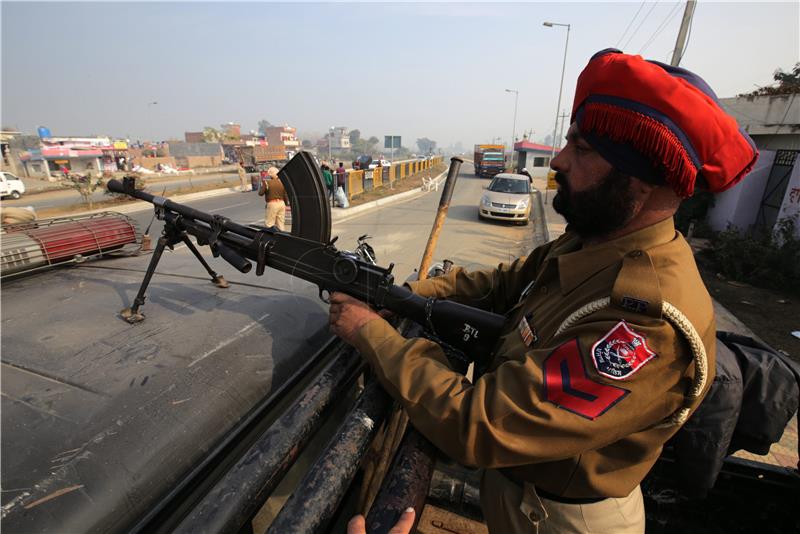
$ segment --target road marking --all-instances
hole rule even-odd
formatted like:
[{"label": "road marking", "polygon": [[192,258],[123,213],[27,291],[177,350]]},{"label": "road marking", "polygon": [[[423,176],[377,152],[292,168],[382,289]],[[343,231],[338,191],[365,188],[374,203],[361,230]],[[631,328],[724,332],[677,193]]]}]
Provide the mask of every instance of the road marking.
[{"label": "road marking", "polygon": [[222,207],[210,210],[208,212],[212,213],[220,211],[227,209],[245,205],[249,205],[251,203],[245,202],[244,202],[236,204]]},{"label": "road marking", "polygon": [[257,320],[250,323],[241,329],[229,339],[222,342],[212,349],[203,354],[189,363],[187,367],[191,367],[198,363],[209,356],[210,356],[247,334],[249,330],[259,325],[261,321],[270,315],[269,313],[258,318]]}]

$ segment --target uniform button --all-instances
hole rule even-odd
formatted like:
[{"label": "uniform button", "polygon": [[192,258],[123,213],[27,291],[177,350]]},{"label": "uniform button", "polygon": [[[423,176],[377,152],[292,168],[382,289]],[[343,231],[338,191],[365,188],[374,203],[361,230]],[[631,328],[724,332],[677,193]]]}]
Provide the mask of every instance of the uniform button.
[{"label": "uniform button", "polygon": [[642,251],[640,250],[634,250],[629,253],[629,256],[633,258],[638,258],[642,255]]}]

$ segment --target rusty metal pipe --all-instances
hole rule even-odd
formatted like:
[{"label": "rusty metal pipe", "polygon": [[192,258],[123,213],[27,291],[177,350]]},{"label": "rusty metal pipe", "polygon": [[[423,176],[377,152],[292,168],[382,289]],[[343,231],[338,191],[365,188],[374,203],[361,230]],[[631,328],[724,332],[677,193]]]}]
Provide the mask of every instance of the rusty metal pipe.
[{"label": "rusty metal pipe", "polygon": [[360,368],[361,358],[351,349],[347,349],[338,358],[334,359],[304,391],[300,398],[281,415],[202,499],[173,532],[180,533],[211,532],[238,532],[255,514],[295,461],[315,431],[324,421],[323,416],[352,382]]},{"label": "rusty metal pipe", "polygon": [[452,157],[448,173],[442,193],[433,226],[423,255],[418,274],[419,281],[427,278],[427,272],[430,266],[435,248],[448,211],[452,195],[459,172],[463,160],[457,157]]},{"label": "rusty metal pipe", "polygon": [[270,526],[268,532],[276,534],[293,533],[314,533],[324,531],[337,509],[342,498],[356,473],[364,455],[387,414],[391,399],[376,382],[372,381],[366,387],[355,407],[349,414],[337,433],[300,483]]},{"label": "rusty metal pipe", "polygon": [[404,437],[390,469],[386,476],[367,517],[367,532],[373,534],[385,534],[393,527],[407,507],[412,506],[416,512],[415,525],[421,517],[434,467],[436,452],[436,448],[414,428],[410,428]]}]

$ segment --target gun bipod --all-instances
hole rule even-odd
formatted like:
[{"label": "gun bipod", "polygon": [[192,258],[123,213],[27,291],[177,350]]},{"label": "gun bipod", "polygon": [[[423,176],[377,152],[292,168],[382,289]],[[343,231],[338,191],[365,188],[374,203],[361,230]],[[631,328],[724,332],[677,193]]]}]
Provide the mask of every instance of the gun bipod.
[{"label": "gun bipod", "polygon": [[166,218],[164,228],[151,257],[144,278],[135,298],[132,306],[121,310],[120,316],[129,323],[134,324],[145,320],[145,315],[139,310],[145,301],[145,293],[165,248],[174,249],[174,245],[180,242],[184,243],[211,276],[211,282],[220,288],[228,288],[229,284],[222,275],[217,274],[204,259],[195,245],[189,238],[186,232],[178,227],[178,222]]}]

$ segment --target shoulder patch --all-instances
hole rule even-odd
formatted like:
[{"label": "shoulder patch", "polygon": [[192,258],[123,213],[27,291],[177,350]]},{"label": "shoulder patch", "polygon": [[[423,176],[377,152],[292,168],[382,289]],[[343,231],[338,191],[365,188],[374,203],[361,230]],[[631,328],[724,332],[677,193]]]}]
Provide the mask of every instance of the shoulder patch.
[{"label": "shoulder patch", "polygon": [[573,339],[564,343],[555,349],[543,362],[544,380],[544,399],[560,407],[585,418],[593,420],[603,414],[618,402],[628,395],[629,391],[622,388],[601,383],[594,380],[588,375],[577,339]]},{"label": "shoulder patch", "polygon": [[616,380],[622,380],[632,376],[635,372],[656,355],[647,345],[645,337],[633,331],[625,321],[620,321],[602,338],[593,345],[591,349],[592,360],[599,374],[608,378]]}]

